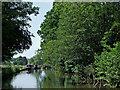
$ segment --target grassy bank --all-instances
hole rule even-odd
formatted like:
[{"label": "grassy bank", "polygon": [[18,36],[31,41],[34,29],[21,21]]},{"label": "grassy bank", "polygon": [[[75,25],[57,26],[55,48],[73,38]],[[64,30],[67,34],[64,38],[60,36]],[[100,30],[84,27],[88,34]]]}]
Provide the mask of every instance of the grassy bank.
[{"label": "grassy bank", "polygon": [[3,65],[1,66],[2,68],[2,78],[4,79],[9,77],[13,74],[17,73],[23,70],[25,70],[25,65],[9,65],[11,66],[7,65]]}]

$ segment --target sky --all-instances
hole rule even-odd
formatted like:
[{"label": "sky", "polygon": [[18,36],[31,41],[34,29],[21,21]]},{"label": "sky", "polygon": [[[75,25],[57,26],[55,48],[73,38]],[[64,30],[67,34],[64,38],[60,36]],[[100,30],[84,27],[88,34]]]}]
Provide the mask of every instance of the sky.
[{"label": "sky", "polygon": [[[42,2],[43,0],[38,1],[40,2],[33,2],[33,6],[37,6],[40,7],[39,14],[40,15],[34,16],[35,15],[30,15],[30,16],[32,20],[30,23],[31,27],[30,29],[29,27],[29,32],[30,30],[32,34],[33,33],[35,37],[32,37],[32,47],[31,45],[30,49],[26,50],[22,53],[20,53],[16,55],[13,56],[13,58],[16,58],[20,56],[25,56],[26,58],[30,58],[34,56],[35,55],[35,51],[39,49],[40,49],[41,39],[39,35],[37,33],[38,30],[40,30],[40,26],[43,21],[44,21],[45,17],[43,16],[47,13],[46,12],[50,11],[50,9],[52,9],[53,0],[49,0],[49,2],[47,2],[47,0],[44,1],[46,2]],[[33,1],[34,0],[29,0],[29,1]],[[38,0],[35,0],[36,1]]]}]

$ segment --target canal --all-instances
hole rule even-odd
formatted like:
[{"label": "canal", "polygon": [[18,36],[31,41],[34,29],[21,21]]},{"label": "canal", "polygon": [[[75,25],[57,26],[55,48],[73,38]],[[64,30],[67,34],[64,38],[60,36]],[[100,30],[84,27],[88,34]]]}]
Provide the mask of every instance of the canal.
[{"label": "canal", "polygon": [[85,84],[87,83],[83,84],[83,82],[81,85],[81,80],[80,80],[78,75],[72,74],[68,74],[57,72],[50,70],[45,70],[45,71],[37,69],[38,70],[26,70],[16,74],[9,78],[5,80],[3,80],[2,84],[3,88],[92,88],[92,84],[89,83]]}]

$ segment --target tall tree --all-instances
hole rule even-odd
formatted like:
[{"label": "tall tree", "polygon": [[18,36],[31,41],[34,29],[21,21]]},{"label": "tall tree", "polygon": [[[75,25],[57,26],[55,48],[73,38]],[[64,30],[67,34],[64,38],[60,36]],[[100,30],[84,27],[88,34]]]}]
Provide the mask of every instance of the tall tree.
[{"label": "tall tree", "polygon": [[53,47],[56,47],[52,45],[56,45],[51,43],[56,42],[54,41],[57,40],[56,31],[58,27],[59,18],[60,12],[62,5],[62,3],[55,2],[53,3],[53,7],[50,11],[49,10],[45,16],[46,19],[44,21],[41,25],[40,28],[41,26],[41,30],[37,30],[39,31],[37,32],[42,38],[43,42],[41,44],[41,49],[43,52],[44,53],[42,57],[44,60],[45,61],[48,63],[51,63],[49,62],[53,63],[54,61],[53,60],[55,59],[52,58],[55,53],[54,54],[54,50]]},{"label": "tall tree", "polygon": [[37,7],[33,7],[31,2],[3,2],[2,5],[2,22],[3,20],[2,25],[2,49],[3,53],[2,57],[3,61],[11,58],[14,54],[19,52],[19,53],[24,51],[25,49],[29,49],[32,44],[31,37],[34,35],[27,29],[32,26],[27,22],[31,21],[31,19],[29,15],[34,14],[36,16],[38,13],[39,15],[39,8]]},{"label": "tall tree", "polygon": [[[119,3],[80,3],[76,2],[72,3],[66,2],[62,2],[64,3],[54,3],[53,5],[53,9],[47,13],[46,18],[41,26],[41,31],[38,31],[38,34],[43,38],[43,42],[41,45],[43,52],[43,59],[50,62],[51,64],[55,65],[57,64],[61,66],[64,66],[63,69],[68,71],[72,71],[72,70],[78,63],[78,67],[80,65],[87,65],[94,62],[94,53],[96,53],[99,55],[100,55],[104,47],[101,45],[101,41],[105,35],[106,32],[110,32],[111,33],[110,37],[113,38],[113,37],[117,39],[115,40],[119,40],[119,30],[118,26],[119,24],[119,20],[117,20],[119,17]],[[117,28],[113,27],[115,28],[111,29],[115,22],[117,22]],[[108,43],[112,45],[114,43]],[[113,31],[117,31],[116,33]],[[108,36],[107,40],[109,38]]]}]

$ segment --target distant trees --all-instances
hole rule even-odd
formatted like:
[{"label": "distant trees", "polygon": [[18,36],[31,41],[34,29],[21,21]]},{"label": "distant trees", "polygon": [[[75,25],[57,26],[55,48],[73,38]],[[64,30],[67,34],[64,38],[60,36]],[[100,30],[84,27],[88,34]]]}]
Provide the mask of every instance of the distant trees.
[{"label": "distant trees", "polygon": [[37,7],[33,7],[31,2],[3,2],[2,5],[2,60],[4,61],[9,59],[15,54],[19,52],[19,53],[24,51],[25,49],[29,49],[32,44],[31,38],[33,35],[28,29],[28,27],[31,27],[29,23],[27,22],[31,21],[31,17],[30,19],[29,15],[34,14],[35,14],[35,17],[39,12],[39,8]]},{"label": "distant trees", "polygon": [[26,57],[19,56],[18,58],[13,58],[11,59],[11,63],[15,65],[25,65],[29,62],[28,61]]}]

